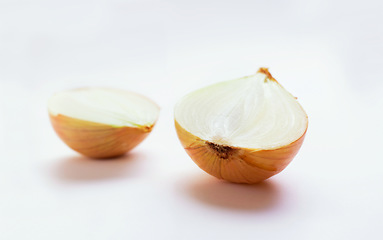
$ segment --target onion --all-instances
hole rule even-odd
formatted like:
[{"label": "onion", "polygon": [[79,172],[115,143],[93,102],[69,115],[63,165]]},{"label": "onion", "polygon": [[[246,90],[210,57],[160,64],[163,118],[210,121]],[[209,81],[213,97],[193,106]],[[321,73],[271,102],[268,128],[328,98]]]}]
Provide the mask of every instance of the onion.
[{"label": "onion", "polygon": [[159,107],[150,100],[143,96],[132,92],[114,89],[104,88],[84,88],[60,92],[51,97],[48,103],[48,109],[52,125],[58,135],[69,147],[83,155],[93,158],[108,158],[120,156],[132,149],[145,139],[152,129],[158,117],[159,111]]},{"label": "onion", "polygon": [[185,96],[176,104],[174,112],[176,130],[181,143],[190,157],[201,169],[218,178],[232,182],[253,184],[266,179],[280,172],[290,163],[301,147],[308,125],[308,118],[305,112],[294,96],[288,92],[272,77],[267,68],[261,68],[256,74],[238,79],[219,83],[195,91]]}]

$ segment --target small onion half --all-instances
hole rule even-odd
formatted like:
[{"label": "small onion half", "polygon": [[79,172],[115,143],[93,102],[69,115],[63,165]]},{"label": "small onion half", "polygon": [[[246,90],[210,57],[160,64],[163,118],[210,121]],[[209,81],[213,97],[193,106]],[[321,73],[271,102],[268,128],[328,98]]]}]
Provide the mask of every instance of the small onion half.
[{"label": "small onion half", "polygon": [[153,102],[147,98],[138,94],[132,92],[115,89],[105,88],[81,88],[60,92],[51,97],[48,103],[48,109],[51,122],[54,129],[58,135],[69,147],[83,155],[93,158],[107,158],[116,157],[124,154],[132,149],[144,140],[151,131],[158,117],[159,111],[159,107]]}]

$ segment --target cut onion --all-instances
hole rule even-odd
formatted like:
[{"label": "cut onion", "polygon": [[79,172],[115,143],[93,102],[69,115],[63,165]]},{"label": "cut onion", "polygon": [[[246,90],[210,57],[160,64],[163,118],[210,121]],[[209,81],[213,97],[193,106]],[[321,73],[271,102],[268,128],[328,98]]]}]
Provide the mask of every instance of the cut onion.
[{"label": "cut onion", "polygon": [[213,176],[233,182],[244,183],[255,183],[266,179],[276,174],[284,169],[297,153],[303,141],[308,125],[307,115],[294,96],[285,90],[271,75],[266,68],[262,68],[254,75],[212,85],[193,92],[182,98],[175,107],[175,123],[177,132],[181,142],[189,156],[195,161],[198,166]]},{"label": "cut onion", "polygon": [[94,158],[108,158],[122,155],[136,146],[150,133],[158,117],[159,111],[159,107],[148,98],[132,92],[107,88],[81,88],[58,93],[51,97],[48,103],[48,110],[53,127],[61,139],[70,147],[74,150],[84,155]]}]

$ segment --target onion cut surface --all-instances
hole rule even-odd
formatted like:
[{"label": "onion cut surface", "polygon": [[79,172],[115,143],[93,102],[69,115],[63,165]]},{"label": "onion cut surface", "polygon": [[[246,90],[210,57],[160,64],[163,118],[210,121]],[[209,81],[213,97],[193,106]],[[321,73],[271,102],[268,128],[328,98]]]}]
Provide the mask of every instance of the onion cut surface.
[{"label": "onion cut surface", "polygon": [[175,108],[175,115],[176,129],[181,142],[192,159],[205,171],[219,178],[234,182],[254,183],[265,179],[283,170],[296,154],[302,143],[308,124],[307,115],[294,96],[285,90],[271,75],[266,68],[262,68],[254,75],[212,85],[193,92],[187,95],[178,102]]}]

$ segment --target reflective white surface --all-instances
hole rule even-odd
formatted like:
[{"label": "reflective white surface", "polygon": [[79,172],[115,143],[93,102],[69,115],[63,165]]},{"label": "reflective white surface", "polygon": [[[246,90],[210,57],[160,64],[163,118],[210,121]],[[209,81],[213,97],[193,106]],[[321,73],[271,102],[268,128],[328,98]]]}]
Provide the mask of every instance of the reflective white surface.
[{"label": "reflective white surface", "polygon": [[[191,2],[167,1],[33,1],[9,1],[0,1],[0,171],[0,239],[220,239],[382,239],[383,159],[380,148],[383,142],[383,76],[382,72],[383,54],[382,1],[195,1]],[[260,185],[250,186],[231,184],[216,180],[198,169],[179,144],[173,125],[173,105],[186,93],[213,83],[249,75],[262,66],[268,67],[275,78],[297,97],[309,116],[309,127],[304,144],[298,155],[283,172]],[[109,86],[135,91],[150,97],[162,107],[158,123],[149,137],[128,155],[113,161],[96,161],[83,158],[62,143],[50,127],[46,106],[47,100],[54,92],[85,86]]]}]

